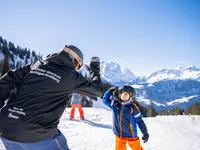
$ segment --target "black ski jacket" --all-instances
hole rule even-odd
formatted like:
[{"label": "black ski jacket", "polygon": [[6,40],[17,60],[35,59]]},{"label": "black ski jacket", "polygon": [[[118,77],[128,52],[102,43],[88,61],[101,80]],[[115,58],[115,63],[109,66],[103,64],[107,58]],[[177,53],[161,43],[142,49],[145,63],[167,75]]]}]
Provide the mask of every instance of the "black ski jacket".
[{"label": "black ski jacket", "polygon": [[90,71],[92,75],[97,75],[92,77],[94,79],[91,83],[75,70],[73,65],[67,53],[65,52],[60,52],[52,55],[44,61],[39,60],[33,64],[25,66],[14,71],[10,71],[1,78],[0,79],[0,104],[2,105],[7,98],[8,102],[7,105],[1,109],[0,116],[0,132],[2,133],[2,137],[12,141],[25,143],[30,142],[37,142],[54,136],[57,132],[57,126],[68,101],[71,99],[72,93],[78,93],[90,96],[101,97],[104,93],[110,86],[110,85],[98,82],[99,76],[100,78],[99,72],[92,73],[92,69],[94,72],[96,69],[94,64]]}]

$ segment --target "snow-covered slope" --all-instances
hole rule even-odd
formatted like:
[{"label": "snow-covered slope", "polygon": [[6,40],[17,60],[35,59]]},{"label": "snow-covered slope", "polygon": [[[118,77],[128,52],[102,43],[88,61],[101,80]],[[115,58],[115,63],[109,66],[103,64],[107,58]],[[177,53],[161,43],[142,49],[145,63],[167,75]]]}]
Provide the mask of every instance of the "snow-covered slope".
[{"label": "snow-covered slope", "polygon": [[[62,117],[59,125],[59,129],[63,132],[67,139],[69,147],[73,150],[115,150],[115,137],[112,131],[112,115],[111,111],[102,109],[92,108],[83,108],[85,113],[85,117],[90,121],[87,122],[69,121],[69,117],[70,109],[66,109],[66,111]],[[142,145],[145,150],[200,150],[200,116],[159,116],[154,118],[145,118],[144,120],[148,128],[150,136],[149,142],[145,144],[141,142]],[[0,150],[6,150],[3,146],[0,141]],[[76,118],[78,118],[78,112],[76,112]],[[139,131],[139,136],[142,136]],[[130,150],[130,148],[127,149]]]}]

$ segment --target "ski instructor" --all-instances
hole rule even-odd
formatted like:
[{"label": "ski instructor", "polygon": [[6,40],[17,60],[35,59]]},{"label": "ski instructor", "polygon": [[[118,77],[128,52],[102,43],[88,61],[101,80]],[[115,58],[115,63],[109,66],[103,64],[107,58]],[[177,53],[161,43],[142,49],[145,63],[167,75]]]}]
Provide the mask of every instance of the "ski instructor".
[{"label": "ski instructor", "polygon": [[[111,85],[101,83],[100,74],[100,62],[98,57],[92,57],[90,64],[90,74],[93,80],[90,82],[77,72],[83,65],[83,55],[79,48],[72,45],[68,45],[61,49],[61,51],[48,56],[45,61],[39,60],[34,63],[20,68],[14,71],[12,69],[0,78],[0,106],[1,110],[0,115],[0,127],[1,139],[7,150],[69,150],[66,139],[58,128],[59,120],[63,113],[67,103],[70,99],[73,93],[78,93],[91,96],[102,97],[104,93]],[[4,102],[8,98],[8,104],[2,108]]]}]

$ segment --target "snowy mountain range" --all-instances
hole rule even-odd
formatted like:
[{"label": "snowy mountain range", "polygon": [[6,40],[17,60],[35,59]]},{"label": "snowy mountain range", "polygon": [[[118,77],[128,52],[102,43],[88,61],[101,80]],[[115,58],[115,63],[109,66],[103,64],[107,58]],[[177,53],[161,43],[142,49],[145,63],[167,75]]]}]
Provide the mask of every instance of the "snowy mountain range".
[{"label": "snowy mountain range", "polygon": [[140,87],[138,89],[138,84],[133,85],[137,91],[138,95],[138,101],[139,101],[144,105],[153,105],[157,110],[164,109],[170,109],[175,107],[178,106],[184,109],[186,109],[190,106],[196,101],[200,102],[200,69],[194,66],[195,65],[189,65],[191,66],[183,67],[178,67],[174,69],[163,69],[153,73],[145,78],[143,81],[139,83]]},{"label": "snowy mountain range", "polygon": [[180,66],[174,69],[163,69],[153,73],[146,77],[147,82],[150,83],[157,82],[163,80],[174,80],[181,79],[179,80],[189,79],[193,79],[199,81],[200,81],[200,69],[194,66],[195,65],[189,65],[191,66],[184,67],[180,67]]},{"label": "snowy mountain range", "polygon": [[127,68],[124,70],[122,70],[122,69],[118,63],[112,62],[114,61],[108,62],[102,61],[101,64],[101,72],[102,78],[109,82],[113,84],[142,84],[149,83],[149,84],[167,80],[191,80],[200,81],[200,69],[193,65],[185,66],[187,67],[182,67],[180,66],[174,69],[164,69],[154,72],[149,75],[145,77],[140,77],[135,75],[131,70]]},{"label": "snowy mountain range", "polygon": [[128,68],[123,71],[118,63],[112,62],[112,61],[108,63],[103,61],[101,64],[101,71],[102,79],[107,81],[115,85],[124,85],[124,84],[133,86],[137,92],[137,98],[139,102],[143,105],[153,105],[157,110],[164,109],[170,109],[178,106],[184,109],[186,109],[190,106],[195,102],[198,101],[200,102],[200,69],[192,65],[185,67],[178,67],[174,69],[163,69],[155,72],[151,74],[146,77],[136,77]]}]

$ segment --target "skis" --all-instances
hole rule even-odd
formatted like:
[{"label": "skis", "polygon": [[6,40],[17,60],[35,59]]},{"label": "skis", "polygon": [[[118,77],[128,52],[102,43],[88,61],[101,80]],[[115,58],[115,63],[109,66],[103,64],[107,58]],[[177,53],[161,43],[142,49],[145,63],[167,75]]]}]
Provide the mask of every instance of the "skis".
[{"label": "skis", "polygon": [[84,119],[79,119],[73,118],[75,119],[69,119],[69,121],[82,122],[86,123],[90,122],[90,120]]}]

